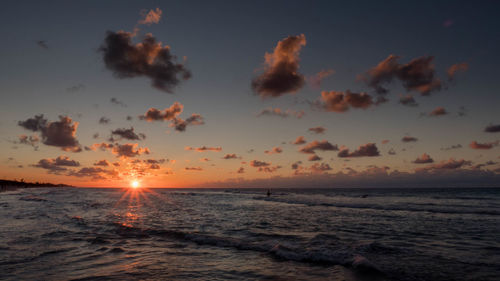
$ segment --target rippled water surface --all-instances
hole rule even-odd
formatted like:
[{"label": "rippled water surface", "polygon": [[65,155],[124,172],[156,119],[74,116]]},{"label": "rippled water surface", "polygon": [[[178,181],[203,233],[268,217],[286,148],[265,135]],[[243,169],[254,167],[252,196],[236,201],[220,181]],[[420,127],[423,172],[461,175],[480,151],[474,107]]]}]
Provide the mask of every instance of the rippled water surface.
[{"label": "rippled water surface", "polygon": [[500,189],[391,189],[275,190],[269,198],[260,189],[225,190],[221,189],[203,190],[144,189],[137,191],[126,189],[41,188],[19,190],[0,193],[0,280],[70,280],[74,279],[95,280],[294,280],[500,280]]}]

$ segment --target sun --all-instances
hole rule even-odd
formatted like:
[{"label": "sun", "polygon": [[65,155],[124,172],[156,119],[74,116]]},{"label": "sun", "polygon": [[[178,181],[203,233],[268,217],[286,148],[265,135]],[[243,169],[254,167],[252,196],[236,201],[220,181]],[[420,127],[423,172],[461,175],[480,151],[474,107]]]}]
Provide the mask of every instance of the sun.
[{"label": "sun", "polygon": [[140,187],[140,185],[139,181],[135,180],[131,182],[131,187],[135,189]]}]

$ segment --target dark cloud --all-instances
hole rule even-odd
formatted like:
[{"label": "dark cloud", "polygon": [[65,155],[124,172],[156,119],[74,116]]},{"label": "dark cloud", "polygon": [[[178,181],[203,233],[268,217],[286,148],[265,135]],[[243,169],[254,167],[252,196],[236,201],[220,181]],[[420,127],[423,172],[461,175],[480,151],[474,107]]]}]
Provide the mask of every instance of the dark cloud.
[{"label": "dark cloud", "polygon": [[375,67],[369,70],[362,78],[365,82],[379,94],[384,94],[388,93],[388,89],[384,87],[395,79],[399,79],[407,91],[418,91],[422,95],[428,95],[433,91],[437,91],[441,89],[441,81],[435,77],[435,73],[432,56],[416,58],[405,64],[401,64],[398,62],[399,56],[393,55],[389,55],[386,59],[382,61]]},{"label": "dark cloud", "polygon": [[240,167],[237,171],[236,173],[240,174],[245,173],[244,167]]},{"label": "dark cloud", "polygon": [[150,150],[147,148],[139,148],[137,143],[133,144],[129,143],[127,144],[115,144],[112,148],[112,153],[116,155],[118,156],[116,157],[124,157],[126,158],[138,156],[144,154],[150,154]]},{"label": "dark cloud", "polygon": [[263,152],[266,154],[278,154],[283,152],[283,150],[279,147],[273,147],[272,150],[267,150]]},{"label": "dark cloud", "polygon": [[134,128],[132,127],[129,129],[123,128],[119,128],[115,130],[111,131],[111,136],[110,141],[115,141],[113,138],[113,136],[117,136],[121,139],[132,140],[143,140],[147,137],[145,135],[141,133],[137,134],[134,132]]},{"label": "dark cloud", "polygon": [[469,66],[468,65],[467,63],[458,63],[450,66],[447,71],[448,79],[450,81],[454,80],[456,74],[461,73],[467,71]]},{"label": "dark cloud", "polygon": [[417,171],[428,170],[449,170],[458,169],[464,166],[471,165],[471,161],[467,161],[463,159],[457,160],[453,159],[455,158],[450,158],[449,160],[445,160],[425,167],[423,168],[418,168]]},{"label": "dark cloud", "polygon": [[407,95],[405,96],[400,96],[399,103],[401,103],[403,105],[411,107],[417,107],[418,105],[418,103],[417,103],[412,95]]},{"label": "dark cloud", "polygon": [[104,117],[101,117],[98,121],[98,123],[104,125],[109,124],[111,120],[110,119],[103,116]]},{"label": "dark cloud", "polygon": [[63,151],[80,152],[82,149],[76,137],[77,128],[79,123],[77,122],[73,122],[72,119],[66,116],[59,116],[59,121],[50,122],[41,115],[38,115],[33,118],[30,118],[24,121],[19,121],[18,125],[26,129],[33,131],[37,131],[41,133],[42,143],[46,145],[60,147]]},{"label": "dark cloud", "polygon": [[269,166],[259,167],[257,171],[259,172],[263,172],[272,173],[276,171],[282,167],[278,165],[279,166]]},{"label": "dark cloud", "polygon": [[344,158],[357,157],[369,157],[380,156],[380,153],[375,143],[367,143],[367,144],[359,146],[358,149],[352,152],[349,152],[349,149],[345,148],[340,151],[339,150],[338,157]]},{"label": "dark cloud", "polygon": [[448,113],[445,109],[444,107],[436,107],[435,109],[431,111],[428,115],[432,117],[442,116],[443,115],[447,115]]},{"label": "dark cloud", "polygon": [[405,136],[400,140],[403,142],[414,142],[418,141],[418,139],[414,137],[409,136]]},{"label": "dark cloud", "polygon": [[285,111],[279,108],[274,108],[270,107],[270,108],[263,109],[258,115],[257,113],[257,117],[264,116],[278,116],[284,118],[291,116],[293,116],[299,119],[303,117],[305,114],[305,112],[301,110],[302,111],[296,111],[289,109]]},{"label": "dark cloud", "polygon": [[365,93],[353,93],[348,90],[346,92],[334,91],[325,91],[321,92],[321,101],[319,105],[322,108],[327,111],[334,112],[339,112],[339,113],[348,111],[351,108],[349,107],[356,108],[366,109],[374,104],[373,100],[371,96]]},{"label": "dark cloud", "polygon": [[292,142],[292,144],[297,145],[305,144],[306,142],[305,138],[302,136],[298,136],[300,137],[297,137],[295,141]]},{"label": "dark cloud", "polygon": [[485,128],[484,131],[487,132],[491,133],[500,132],[500,124],[496,125],[490,125]]},{"label": "dark cloud", "polygon": [[306,45],[306,39],[303,34],[298,36],[290,36],[281,41],[279,41],[272,54],[266,53],[265,56],[265,66],[264,73],[252,80],[252,87],[254,91],[262,97],[277,97],[287,93],[292,93],[297,91],[303,87],[305,80],[304,76],[298,72],[299,68],[299,53],[302,47]]},{"label": "dark cloud", "polygon": [[293,163],[292,162],[291,169],[295,170],[299,169],[300,165],[301,163],[302,165],[302,161],[298,161]]},{"label": "dark cloud", "polygon": [[185,131],[187,126],[192,125],[201,125],[205,124],[204,119],[200,114],[192,114],[191,116],[184,120],[180,118],[174,118],[170,124],[169,126],[175,128],[175,130],[179,132],[183,132]]},{"label": "dark cloud", "polygon": [[111,164],[106,160],[102,160],[98,161],[95,164],[94,162],[94,166],[111,166]]},{"label": "dark cloud", "polygon": [[337,145],[333,145],[327,141],[326,140],[320,141],[315,140],[300,148],[300,152],[308,154],[314,154],[316,150],[325,151],[334,151],[338,150],[338,146]]},{"label": "dark cloud", "polygon": [[30,130],[34,132],[39,131],[41,131],[46,128],[48,120],[44,118],[43,114],[39,115],[36,115],[32,118],[28,118],[27,120],[18,122],[18,125],[28,130]]},{"label": "dark cloud", "polygon": [[49,48],[45,40],[40,40],[36,42],[38,46],[44,49],[49,49]]},{"label": "dark cloud", "polygon": [[472,141],[469,145],[470,148],[475,149],[490,149],[496,146],[498,146],[499,142],[499,141],[492,142],[486,143],[479,143],[476,141]]},{"label": "dark cloud", "polygon": [[108,170],[98,167],[84,167],[76,171],[70,171],[67,176],[84,177],[90,177],[95,180],[102,180],[107,179],[107,176],[112,176],[110,177],[118,178],[118,173],[114,171],[110,170]]},{"label": "dark cloud", "polygon": [[169,93],[173,93],[173,88],[179,84],[181,80],[188,80],[191,76],[191,72],[185,68],[183,64],[176,62],[176,57],[171,54],[169,46],[162,46],[162,42],[157,42],[155,37],[151,33],[146,34],[142,42],[135,45],[132,43],[133,33],[121,31],[117,32],[108,31],[104,43],[99,49],[103,54],[103,59],[106,67],[113,72],[116,77],[121,78],[130,78],[144,76],[152,79],[152,86],[158,89]]},{"label": "dark cloud", "polygon": [[113,96],[110,100],[111,103],[117,105],[124,107],[127,107],[127,105],[123,102],[114,97]]},{"label": "dark cloud", "polygon": [[188,171],[202,171],[204,170],[200,167],[185,167],[185,170]]},{"label": "dark cloud", "polygon": [[418,164],[422,164],[433,163],[434,161],[428,154],[424,153],[419,157],[414,160],[413,163]]},{"label": "dark cloud", "polygon": [[227,154],[221,159],[227,159],[225,160],[230,159],[237,159],[241,157],[239,157],[235,154],[234,153],[232,154]]},{"label": "dark cloud", "polygon": [[256,167],[266,167],[271,165],[270,163],[263,161],[256,160],[252,160],[249,164],[251,165],[249,166]]},{"label": "dark cloud", "polygon": [[319,127],[313,127],[308,129],[308,131],[316,134],[323,134],[326,130],[327,129],[321,126],[317,126]]},{"label": "dark cloud", "polygon": [[138,119],[149,121],[147,122],[160,121],[168,121],[170,122],[169,126],[174,128],[177,131],[181,132],[185,131],[187,126],[192,125],[201,125],[205,124],[204,119],[200,114],[193,114],[185,120],[179,117],[178,117],[183,111],[183,105],[178,102],[176,102],[169,107],[162,111],[155,108],[150,108],[144,115],[140,115]]},{"label": "dark cloud", "polygon": [[126,120],[129,121],[133,120],[133,117],[132,116],[128,116],[127,115]]},{"label": "dark cloud", "polygon": [[187,150],[199,152],[211,151],[218,152],[222,151],[222,147],[210,147],[204,146],[195,148],[193,147],[188,146],[184,149]]},{"label": "dark cloud", "polygon": [[56,158],[41,159],[37,164],[31,166],[46,169],[50,173],[58,174],[63,171],[67,170],[68,169],[64,167],[76,167],[80,166],[80,163],[74,160],[71,160],[69,157],[65,156],[60,156]]}]

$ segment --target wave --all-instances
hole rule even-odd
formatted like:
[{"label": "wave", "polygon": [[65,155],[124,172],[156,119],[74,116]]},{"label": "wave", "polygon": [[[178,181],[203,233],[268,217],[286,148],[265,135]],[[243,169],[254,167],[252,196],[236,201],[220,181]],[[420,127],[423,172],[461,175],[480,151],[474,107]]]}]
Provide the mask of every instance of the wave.
[{"label": "wave", "polygon": [[[451,214],[462,214],[485,215],[500,216],[500,210],[484,209],[477,209],[477,206],[462,206],[451,209],[440,207],[436,204],[411,204],[407,203],[399,205],[384,205],[364,203],[338,203],[316,202],[309,200],[291,199],[272,197],[253,197],[254,200],[259,200],[298,205],[313,206],[335,207],[340,208],[365,209],[391,211],[425,212]],[[476,208],[476,210],[470,210],[465,208]]]},{"label": "wave", "polygon": [[[326,243],[326,239],[338,239],[335,235],[325,234],[318,234],[308,243],[295,243],[288,241],[282,241],[281,237],[272,235],[266,240],[256,240],[206,234],[165,229],[143,229],[115,223],[115,233],[123,237],[132,238],[159,237],[195,243],[199,245],[227,248],[231,248],[246,251],[253,251],[265,253],[277,259],[282,260],[327,265],[341,265],[352,269],[361,273],[366,272],[384,274],[377,266],[361,254],[376,251],[385,252],[394,251],[378,243],[372,243],[359,245],[354,247],[336,242],[331,244]],[[334,244],[336,248],[332,247]]]}]

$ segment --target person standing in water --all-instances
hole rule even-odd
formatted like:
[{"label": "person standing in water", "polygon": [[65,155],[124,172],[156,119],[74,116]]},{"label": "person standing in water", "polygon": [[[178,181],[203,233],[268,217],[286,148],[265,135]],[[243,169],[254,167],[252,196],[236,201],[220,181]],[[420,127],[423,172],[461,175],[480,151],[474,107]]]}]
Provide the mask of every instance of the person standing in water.
[{"label": "person standing in water", "polygon": [[267,197],[270,197],[271,193],[269,188],[267,191]]}]

